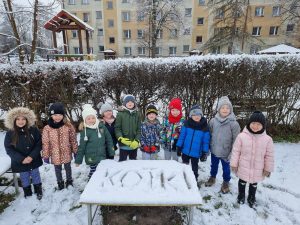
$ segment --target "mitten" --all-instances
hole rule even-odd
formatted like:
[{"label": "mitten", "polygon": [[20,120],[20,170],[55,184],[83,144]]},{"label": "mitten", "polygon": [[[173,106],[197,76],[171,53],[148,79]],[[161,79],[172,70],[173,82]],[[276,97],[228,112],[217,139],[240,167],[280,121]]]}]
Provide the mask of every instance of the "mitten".
[{"label": "mitten", "polygon": [[130,139],[122,137],[121,137],[117,140],[119,141],[123,144],[127,146],[130,146],[132,142],[131,140],[130,142]]},{"label": "mitten", "polygon": [[139,146],[139,142],[134,140],[135,141],[132,141],[130,145],[128,146],[133,149],[137,149]]},{"label": "mitten", "polygon": [[271,173],[265,170],[263,170],[263,176],[266,177],[270,177]]},{"label": "mitten", "polygon": [[44,163],[49,164],[50,163],[49,158],[43,158]]},{"label": "mitten", "polygon": [[205,162],[207,159],[207,153],[203,153],[200,158],[200,160],[201,162]]}]

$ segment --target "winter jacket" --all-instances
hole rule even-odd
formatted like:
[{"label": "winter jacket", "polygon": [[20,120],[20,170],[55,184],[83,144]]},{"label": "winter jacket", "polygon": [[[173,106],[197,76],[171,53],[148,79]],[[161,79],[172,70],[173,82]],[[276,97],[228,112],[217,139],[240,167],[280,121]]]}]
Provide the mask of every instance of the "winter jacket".
[{"label": "winter jacket", "polygon": [[51,158],[51,163],[55,165],[59,165],[64,164],[71,162],[72,158],[72,153],[77,153],[78,147],[75,128],[68,122],[61,127],[56,129],[46,125],[43,130],[42,137],[42,141],[43,147],[42,156],[45,158]]},{"label": "winter jacket", "polygon": [[240,127],[238,123],[235,118],[234,114],[230,114],[227,118],[221,118],[217,113],[216,117],[212,118],[209,123],[209,125],[211,136],[210,150],[216,157],[221,158],[227,161],[231,160],[230,159],[230,156],[233,144],[237,136],[240,132]]},{"label": "winter jacket", "polygon": [[105,126],[109,132],[111,136],[113,143],[114,149],[117,150],[117,143],[118,143],[115,133],[115,121],[112,123],[110,124],[106,123],[104,120],[102,121]]},{"label": "winter jacket", "polygon": [[[4,144],[7,153],[11,159],[11,167],[13,172],[25,172],[39,167],[43,164],[41,156],[42,143],[41,142],[41,135],[39,131],[36,127],[30,127],[28,131],[30,136],[29,139],[23,129],[19,131],[19,139],[15,147],[12,143],[13,135],[14,131],[10,130],[6,133]],[[33,159],[31,163],[27,164],[22,164],[22,161],[29,156]]]},{"label": "winter jacket", "polygon": [[99,124],[98,128],[99,128],[100,138],[98,135],[98,129],[84,128],[86,129],[86,135],[88,139],[89,140],[84,140],[85,134],[85,130],[81,131],[80,136],[80,143],[77,155],[75,161],[76,164],[81,164],[83,160],[83,157],[85,157],[85,161],[87,165],[94,165],[107,158],[106,152],[108,149],[109,156],[114,156],[115,153],[114,150],[113,142],[110,134],[104,124],[100,123]]},{"label": "winter jacket", "polygon": [[176,144],[180,134],[181,128],[184,122],[184,118],[180,118],[182,119],[177,123],[174,124],[169,122],[168,117],[166,117],[163,121],[161,133],[161,141],[163,145],[167,146],[168,149],[172,149],[172,151],[176,151]]},{"label": "winter jacket", "polygon": [[[127,138],[131,140],[132,141],[137,140],[135,141],[140,141],[141,118],[139,114],[136,110],[131,111],[131,112],[127,109],[123,107],[118,110],[117,118],[116,116],[115,130],[115,134],[117,139],[121,137]],[[121,149],[132,150],[132,149],[125,145],[120,142],[119,141],[119,145]]]},{"label": "winter jacket", "polygon": [[184,122],[184,125],[182,126],[179,138],[177,142],[177,147],[180,147],[183,154],[196,158],[200,158],[203,153],[207,153],[209,150],[210,136],[209,129],[208,127],[206,118],[202,117],[199,123],[197,123],[191,119],[191,118]]},{"label": "winter jacket", "polygon": [[266,132],[259,134],[254,134],[250,133],[248,129],[244,127],[244,130],[237,137],[233,146],[233,148],[230,163],[231,167],[238,167],[237,176],[241,179],[250,183],[255,183],[263,180],[263,170],[270,172],[272,172],[274,168],[274,158],[273,141],[271,137],[266,134]]},{"label": "winter jacket", "polygon": [[157,119],[154,123],[150,123],[147,118],[142,124],[141,127],[141,137],[140,141],[141,145],[141,151],[149,153],[156,153],[159,151],[160,139],[161,126],[159,121]]}]

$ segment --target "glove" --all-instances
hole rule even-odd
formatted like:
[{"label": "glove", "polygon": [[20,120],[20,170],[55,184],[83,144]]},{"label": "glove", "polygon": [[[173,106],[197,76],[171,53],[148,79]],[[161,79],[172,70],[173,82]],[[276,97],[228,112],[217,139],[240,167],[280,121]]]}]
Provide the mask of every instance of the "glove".
[{"label": "glove", "polygon": [[77,155],[77,153],[73,153],[73,155],[74,161],[76,159]]},{"label": "glove", "polygon": [[109,159],[113,160],[114,158],[114,156],[108,156],[107,159]]},{"label": "glove", "polygon": [[263,170],[263,176],[266,177],[270,177],[271,173],[267,171]]},{"label": "glove", "polygon": [[182,148],[178,146],[176,148],[178,158],[179,157],[182,155]]},{"label": "glove", "polygon": [[205,162],[207,159],[207,153],[203,153],[200,158],[200,160],[201,162]]},{"label": "glove", "polygon": [[44,163],[49,164],[50,163],[49,158],[43,158]]},{"label": "glove", "polygon": [[128,146],[133,149],[137,149],[139,146],[139,142],[134,140],[135,141],[132,141],[130,145]]},{"label": "glove", "polygon": [[129,140],[131,139],[121,137],[117,140],[119,141],[123,144],[127,146],[130,146],[132,142],[132,141]]},{"label": "glove", "polygon": [[238,169],[237,167],[231,167],[232,172],[236,174]]}]

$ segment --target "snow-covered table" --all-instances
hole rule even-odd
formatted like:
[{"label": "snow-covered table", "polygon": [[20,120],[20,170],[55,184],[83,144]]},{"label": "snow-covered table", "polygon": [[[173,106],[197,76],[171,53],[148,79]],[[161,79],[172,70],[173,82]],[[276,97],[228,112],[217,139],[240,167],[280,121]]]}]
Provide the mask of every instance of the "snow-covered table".
[{"label": "snow-covered table", "polygon": [[190,166],[170,160],[133,160],[121,162],[117,162],[112,160],[103,160],[98,166],[96,171],[91,178],[80,197],[80,203],[88,205],[88,224],[91,225],[93,220],[92,205],[121,206],[187,206],[190,210],[189,217],[192,222],[192,218],[193,207],[202,203],[202,198],[199,192],[195,178]]},{"label": "snow-covered table", "polygon": [[[1,176],[5,173],[10,172],[11,162],[10,158],[5,156],[0,156],[0,176]],[[15,187],[15,191],[17,195],[19,193],[18,186],[17,177],[15,173],[13,173],[13,182]]]}]

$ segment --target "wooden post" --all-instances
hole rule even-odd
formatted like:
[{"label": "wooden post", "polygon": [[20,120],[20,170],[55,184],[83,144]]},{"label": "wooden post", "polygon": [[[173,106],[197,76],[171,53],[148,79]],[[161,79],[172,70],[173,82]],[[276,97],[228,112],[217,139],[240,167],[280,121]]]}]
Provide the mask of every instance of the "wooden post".
[{"label": "wooden post", "polygon": [[87,50],[87,54],[88,54],[92,53],[90,51],[89,36],[89,32],[90,31],[86,30],[86,40]]},{"label": "wooden post", "polygon": [[83,54],[83,49],[82,40],[81,29],[78,29],[78,33],[79,43],[79,53],[82,54]]},{"label": "wooden post", "polygon": [[64,50],[64,54],[68,54],[68,48],[66,38],[66,30],[62,30],[63,38]]},{"label": "wooden post", "polygon": [[[53,39],[53,47],[56,49],[57,49],[57,44],[56,33],[55,31],[52,31]],[[56,51],[55,49],[55,53],[57,53],[57,50]]]}]

